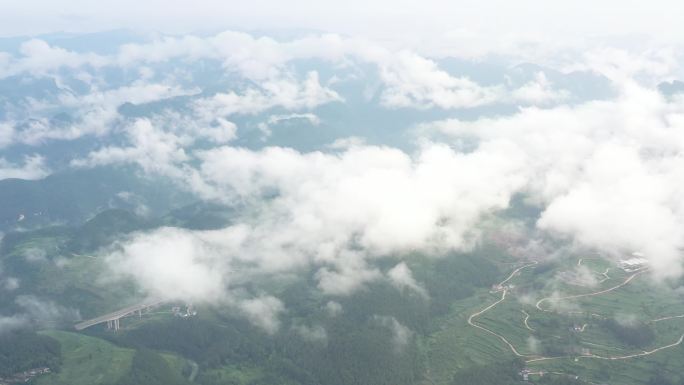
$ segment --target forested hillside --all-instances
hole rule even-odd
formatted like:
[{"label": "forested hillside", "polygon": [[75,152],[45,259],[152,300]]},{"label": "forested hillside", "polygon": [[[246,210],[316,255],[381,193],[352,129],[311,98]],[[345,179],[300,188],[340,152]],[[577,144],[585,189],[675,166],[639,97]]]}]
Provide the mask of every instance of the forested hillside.
[{"label": "forested hillside", "polygon": [[61,355],[59,342],[49,337],[41,335],[28,331],[15,331],[11,332],[0,333],[0,377],[4,377],[30,369],[37,368],[47,367],[54,371],[58,371],[61,363]]}]

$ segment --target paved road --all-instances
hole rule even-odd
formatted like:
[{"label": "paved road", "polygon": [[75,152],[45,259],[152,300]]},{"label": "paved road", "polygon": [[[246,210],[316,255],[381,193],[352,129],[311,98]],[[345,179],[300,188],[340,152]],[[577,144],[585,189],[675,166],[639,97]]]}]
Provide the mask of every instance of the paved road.
[{"label": "paved road", "polygon": [[650,322],[654,323],[666,320],[674,319],[679,318],[684,318],[684,315],[675,315],[677,316],[672,316],[664,317],[652,320]]},{"label": "paved road", "polygon": [[[491,330],[477,324],[473,322],[474,318],[486,312],[505,300],[507,292],[507,288],[504,287],[502,291],[502,295],[500,299],[483,309],[477,312],[470,315],[467,321],[469,325],[477,328],[493,335],[497,337],[507,345],[516,356],[521,357],[529,357],[522,354],[503,336]],[[535,262],[528,264],[522,266],[514,270],[505,280],[501,282],[498,286],[502,287],[520,271],[525,268],[537,264],[536,260]]]},{"label": "paved road", "polygon": [[597,292],[582,294],[568,296],[556,298],[550,297],[543,298],[536,303],[536,308],[541,311],[549,311],[551,310],[541,308],[541,303],[551,300],[561,300],[581,298],[585,297],[589,297],[604,294],[610,292],[619,288],[629,283],[633,279],[637,276],[645,272],[648,269],[644,269],[640,270],[629,276],[621,283],[613,287],[603,290]]},{"label": "paved road", "polygon": [[525,316],[524,320],[523,321],[525,327],[529,330],[534,332],[536,330],[529,326],[528,321],[530,316],[525,310],[521,310],[521,311]]},{"label": "paved road", "polygon": [[192,368],[191,374],[188,377],[188,381],[190,382],[194,382],[197,375],[199,371],[199,367],[197,363],[196,362],[192,360],[188,360],[188,361]]},{"label": "paved road", "polygon": [[[611,268],[606,268],[606,270],[601,274],[602,276],[603,274],[604,278],[598,282],[599,284],[605,282],[605,281],[610,279],[610,278],[607,274],[610,269]],[[585,258],[581,258],[578,261],[577,266],[581,266],[583,261]],[[599,258],[586,258],[587,259],[601,259]]]},{"label": "paved road", "polygon": [[593,354],[578,356],[571,356],[549,357],[541,357],[528,360],[525,361],[526,363],[544,361],[559,359],[564,358],[570,358],[574,357],[577,359],[590,359],[613,360],[625,360],[640,357],[647,356],[658,352],[662,350],[668,349],[680,345],[684,340],[684,334],[682,334],[678,340],[671,344],[659,347],[649,351],[645,351],[638,353],[620,356],[602,356]]},{"label": "paved road", "polygon": [[668,349],[680,345],[684,340],[684,334],[682,334],[679,339],[675,342],[671,344],[660,347],[652,350],[639,353],[621,356],[609,356],[609,357],[594,355],[594,354],[586,356],[581,356],[578,358],[593,358],[607,360],[623,360],[628,359],[650,355],[662,350]]},{"label": "paved road", "polygon": [[109,321],[111,321],[125,317],[125,316],[145,309],[153,306],[157,305],[163,301],[160,300],[149,300],[130,306],[126,307],[110,313],[91,319],[83,321],[75,325],[75,329],[79,331],[95,325]]},{"label": "paved road", "polygon": [[[674,343],[656,348],[652,350],[643,352],[619,356],[603,356],[592,354],[580,356],[561,356],[551,357],[528,355],[521,354],[505,337],[493,331],[475,323],[473,319],[483,314],[505,300],[508,289],[503,285],[511,279],[521,270],[537,263],[535,262],[520,267],[516,269],[503,281],[498,285],[502,288],[502,295],[500,299],[481,310],[470,315],[467,321],[469,325],[477,328],[495,336],[507,345],[516,356],[526,358],[525,362],[527,363],[561,359],[565,358],[586,359],[591,358],[605,360],[623,360],[646,356],[680,345],[684,340],[684,334]],[[620,284],[610,288],[593,293],[583,294],[559,298],[560,299],[567,299],[593,296],[607,293],[617,289],[627,284],[637,276],[646,271],[648,269],[644,269],[634,273],[628,277]],[[676,318],[684,318],[684,314],[679,316],[664,317],[651,321],[654,322]],[[541,308],[541,303],[550,299],[550,297],[541,300],[537,302],[536,307],[542,311],[548,311]],[[533,330],[526,324],[529,316],[524,310],[522,311],[526,316],[524,322],[527,329]],[[583,329],[587,326],[586,324],[581,328]]]}]

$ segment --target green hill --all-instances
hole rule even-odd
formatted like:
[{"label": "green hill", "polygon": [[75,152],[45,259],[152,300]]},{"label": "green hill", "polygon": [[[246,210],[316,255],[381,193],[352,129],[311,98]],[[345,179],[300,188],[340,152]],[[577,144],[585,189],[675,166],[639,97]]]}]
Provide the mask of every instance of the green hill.
[{"label": "green hill", "polygon": [[158,353],[147,349],[138,350],[119,347],[102,339],[75,333],[60,331],[46,331],[41,334],[56,339],[61,344],[62,364],[61,369],[56,373],[37,378],[34,382],[39,385],[183,385],[188,383],[182,376],[183,366],[171,366],[170,362],[179,363],[185,361],[175,356],[165,357]]},{"label": "green hill", "polygon": [[40,180],[5,179],[0,181],[0,232],[18,228],[34,228],[56,223],[76,225],[81,223],[97,213],[110,208],[121,208],[133,210],[143,206],[153,214],[162,214],[170,209],[190,202],[189,195],[174,186],[169,181],[163,182],[155,178],[144,178],[131,169],[123,168],[100,168],[96,170],[80,170],[57,173]]}]

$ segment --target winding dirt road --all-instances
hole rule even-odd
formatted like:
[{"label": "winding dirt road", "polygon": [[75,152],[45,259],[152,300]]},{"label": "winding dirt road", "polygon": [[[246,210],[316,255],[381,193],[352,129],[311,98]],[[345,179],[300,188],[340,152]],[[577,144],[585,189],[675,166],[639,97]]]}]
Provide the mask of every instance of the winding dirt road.
[{"label": "winding dirt road", "polygon": [[484,331],[497,337],[508,346],[515,355],[519,357],[529,357],[529,356],[521,354],[505,337],[495,332],[477,324],[473,322],[474,318],[486,312],[505,300],[508,290],[505,286],[506,283],[515,276],[518,272],[527,267],[537,264],[536,261],[529,264],[524,265],[516,269],[504,280],[497,285],[502,288],[502,295],[500,299],[483,309],[477,312],[470,315],[467,321],[469,325],[470,325]]},{"label": "winding dirt road", "polygon": [[524,320],[523,321],[524,326],[529,330],[534,332],[536,330],[529,326],[528,321],[530,316],[525,310],[521,310],[521,311],[525,316]]},{"label": "winding dirt road", "polygon": [[684,334],[682,334],[679,339],[675,342],[671,344],[660,347],[652,350],[634,354],[622,356],[614,356],[608,357],[591,354],[591,355],[577,357],[579,358],[593,358],[607,360],[621,360],[628,359],[650,355],[662,350],[668,349],[680,345],[684,340]]},{"label": "winding dirt road", "polygon": [[[495,336],[508,346],[513,353],[518,357],[526,358],[525,362],[527,363],[561,359],[568,358],[582,359],[623,360],[646,356],[680,345],[684,340],[684,334],[682,334],[678,340],[671,344],[663,346],[647,351],[631,354],[619,356],[604,356],[592,354],[549,357],[522,354],[517,350],[515,346],[502,335],[475,323],[473,320],[479,316],[490,310],[505,300],[509,289],[504,285],[523,269],[537,264],[536,261],[517,268],[504,280],[498,285],[502,294],[500,299],[481,310],[471,314],[467,319],[468,324]],[[536,304],[536,308],[541,311],[549,312],[551,310],[541,308],[542,303],[552,299],[558,300],[579,298],[600,295],[610,292],[624,286],[630,282],[636,277],[648,269],[642,269],[629,276],[621,283],[613,287],[596,292],[569,296],[557,298],[549,297],[539,300]],[[684,315],[676,315],[653,320],[650,322],[657,322],[677,318],[684,318]],[[527,329],[534,331],[528,324],[529,314],[523,310],[520,311],[526,316],[523,322]],[[582,332],[587,325],[583,324]],[[578,264],[581,264],[581,258]]]},{"label": "winding dirt road", "polygon": [[677,316],[672,316],[664,317],[656,319],[649,321],[652,323],[654,323],[667,320],[680,318],[684,318],[684,315],[675,315]]},{"label": "winding dirt road", "polygon": [[684,334],[682,334],[679,339],[675,342],[671,344],[659,347],[649,351],[645,351],[638,353],[620,356],[603,356],[592,354],[587,355],[571,356],[547,357],[543,357],[533,358],[525,361],[526,363],[546,361],[567,358],[585,359],[589,358],[605,360],[625,360],[640,357],[647,356],[658,352],[662,350],[668,349],[680,345],[684,340]]},{"label": "winding dirt road", "polygon": [[535,306],[538,310],[548,312],[552,310],[544,309],[540,306],[544,302],[552,300],[564,300],[595,296],[607,293],[622,287],[629,283],[633,279],[644,272],[648,269],[643,269],[636,272],[629,276],[621,283],[617,285],[610,288],[595,292],[554,298],[555,297],[546,297],[541,299],[537,302]]},{"label": "winding dirt road", "polygon": [[502,298],[490,305],[486,308],[476,313],[471,314],[467,321],[469,325],[475,327],[493,335],[497,337],[508,346],[515,355],[519,357],[528,357],[522,354],[503,336],[495,332],[484,327],[474,323],[472,319],[480,315],[489,310],[504,300],[506,296],[507,291],[505,288],[502,293]]}]

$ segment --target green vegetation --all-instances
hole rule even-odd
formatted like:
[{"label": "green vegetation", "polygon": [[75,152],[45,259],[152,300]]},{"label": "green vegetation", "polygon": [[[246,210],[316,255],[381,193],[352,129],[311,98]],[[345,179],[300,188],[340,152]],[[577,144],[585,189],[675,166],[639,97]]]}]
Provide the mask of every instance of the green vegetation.
[{"label": "green vegetation", "polygon": [[185,385],[189,383],[182,377],[180,373],[172,371],[166,360],[159,354],[149,349],[144,348],[137,350],[133,358],[132,365],[129,373],[120,380],[116,385]]},{"label": "green vegetation", "polygon": [[[141,202],[153,213],[159,214],[168,211],[175,204],[189,203],[189,195],[174,187],[170,182],[157,178],[153,178],[148,175],[142,178],[133,170],[123,167],[112,168],[104,167],[97,170],[81,170],[57,173],[40,180],[33,181],[17,179],[8,179],[0,180],[0,208],[0,232],[16,228],[19,224],[23,228],[36,228],[49,225],[54,222],[75,225],[81,223],[97,213],[113,207],[134,210]],[[142,201],[138,201],[143,197],[155,197]],[[17,222],[21,215],[25,215],[21,223]],[[121,192],[127,192],[122,197]]]},{"label": "green vegetation", "polygon": [[235,215],[235,210],[222,205],[201,202],[192,204],[173,210],[169,213],[161,218],[161,222],[168,226],[182,227],[184,228],[205,230],[222,228],[228,226]]},{"label": "green vegetation", "polygon": [[121,348],[103,340],[79,334],[59,331],[50,331],[43,334],[54,338],[60,342],[63,362],[60,372],[36,379],[38,384],[65,385],[107,385],[114,384],[129,372],[135,351],[131,349]]},{"label": "green vegetation", "polygon": [[431,264],[422,264],[415,267],[415,275],[417,280],[425,283],[426,288],[430,294],[431,313],[435,316],[441,316],[448,313],[452,304],[456,301],[473,295],[477,288],[487,287],[494,283],[500,275],[498,268],[492,262],[492,255],[497,255],[502,252],[489,246],[475,251],[471,254],[452,254],[437,259]]},{"label": "green vegetation", "polygon": [[[505,338],[523,355],[522,360],[530,371],[547,373],[543,378],[530,375],[530,381],[537,383],[576,383],[647,384],[658,374],[658,380],[678,384],[683,381],[680,362],[684,357],[684,349],[677,343],[684,332],[684,319],[676,317],[684,313],[684,305],[677,291],[665,289],[654,290],[646,274],[634,277],[626,285],[620,285],[631,277],[608,261],[595,258],[580,260],[576,257],[566,257],[522,270],[509,281],[506,299],[474,319],[477,324]],[[516,357],[510,347],[496,336],[468,325],[467,320],[470,315],[501,299],[503,293],[480,290],[474,296],[455,302],[450,313],[440,322],[441,328],[428,338],[428,371],[431,383],[446,384],[448,380],[476,368]],[[596,279],[583,284],[566,280],[570,275],[563,272],[574,271],[580,267],[595,273]],[[541,298],[555,296],[541,304],[543,312],[535,306]],[[554,358],[549,360],[533,361],[539,357]],[[583,297],[564,299],[564,296],[579,295]]]},{"label": "green vegetation", "polygon": [[[438,302],[412,291],[400,291],[387,282],[376,282],[350,296],[337,299],[342,310],[339,314],[330,315],[325,306],[330,299],[321,295],[312,278],[315,270],[271,290],[279,290],[278,296],[286,305],[288,313],[278,334],[270,336],[230,311],[224,313],[202,308],[200,316],[186,319],[163,317],[147,322],[136,322],[118,333],[90,330],[91,334],[132,350],[149,349],[172,352],[197,362],[201,371],[195,382],[208,385],[225,383],[246,384],[288,383],[305,385],[324,384],[386,384],[390,385],[417,384],[425,374],[425,349],[422,345],[424,336],[439,324],[439,318],[453,303],[449,298],[467,298],[478,287],[488,287],[501,276],[494,264],[476,255],[458,255],[442,259],[431,265],[409,262],[419,279],[424,279]],[[314,337],[302,335],[302,327],[323,331]],[[393,267],[397,260],[389,259],[378,263]]]},{"label": "green vegetation", "polygon": [[[452,254],[432,259],[411,255],[403,257],[415,279],[428,293],[394,287],[389,281],[378,280],[347,297],[331,298],[319,292],[314,269],[273,281],[248,283],[243,289],[250,293],[270,292],[286,304],[279,331],[272,336],[250,324],[235,309],[201,308],[199,317],[174,318],[164,311],[138,319],[123,320],[124,329],[115,334],[97,326],[82,334],[50,331],[38,337],[59,341],[61,356],[51,367],[63,362],[60,372],[36,379],[39,384],[90,384],[121,385],[157,383],[185,384],[192,373],[195,383],[206,385],[230,384],[245,385],[273,384],[302,385],[370,384],[404,385],[423,384],[446,385],[464,383],[516,384],[521,381],[520,368],[547,376],[530,375],[529,382],[540,384],[580,384],[584,381],[617,384],[680,384],[684,379],[680,366],[684,350],[678,345],[650,354],[627,359],[604,360],[600,358],[636,355],[676,343],[684,331],[684,303],[676,290],[652,289],[645,274],[616,289],[599,295],[585,295],[614,288],[631,276],[607,261],[593,256],[580,260],[576,257],[559,258],[522,269],[506,283],[506,298],[502,300],[502,288],[495,286],[522,264],[487,242],[469,253]],[[21,286],[0,300],[7,311],[21,310],[13,297],[30,293],[80,310],[86,319],[135,301],[136,287],[126,283],[110,286],[96,279],[107,265],[92,252],[131,232],[170,223],[209,229],[229,222],[229,211],[217,212],[214,220],[201,224],[209,206],[193,204],[159,219],[146,220],[123,210],[107,210],[78,227],[53,227],[7,235],[0,246],[0,257],[5,274],[21,278]],[[376,258],[376,268],[384,272],[398,264],[395,257]],[[500,300],[498,304],[473,320],[491,334],[468,324],[471,315]],[[585,284],[572,279],[580,267],[594,277]],[[499,336],[504,336],[524,357],[516,357]],[[342,311],[331,314],[326,305],[333,299]],[[16,364],[32,365],[34,361],[16,358]],[[525,362],[541,356],[554,359]],[[187,359],[197,363],[197,372]]]},{"label": "green vegetation", "polygon": [[50,331],[40,333],[58,340],[61,345],[61,353],[64,360],[60,372],[37,378],[36,383],[42,385],[149,385],[157,384],[172,385],[184,385],[188,383],[182,375],[183,369],[180,365],[184,360],[175,355],[161,354],[148,349],[141,349],[137,350],[120,347],[98,338],[75,333],[59,331]]},{"label": "green vegetation", "polygon": [[589,383],[575,378],[572,376],[563,375],[559,376],[554,376],[552,375],[545,378],[543,377],[534,381],[535,384],[542,385],[588,385]]},{"label": "green vegetation", "polygon": [[255,361],[262,361],[266,359],[272,349],[270,338],[255,330],[245,321],[225,325],[221,325],[202,318],[195,318],[183,319],[169,317],[154,323],[145,323],[137,328],[118,334],[103,332],[98,335],[110,339],[118,344],[136,349],[144,347],[165,351],[172,351],[201,363],[203,367],[217,367],[226,362]]},{"label": "green vegetation", "polygon": [[134,231],[149,228],[154,226],[153,222],[144,219],[128,211],[119,209],[114,209],[103,211],[74,231],[66,247],[67,250],[73,253],[86,253],[95,251],[102,246],[107,245],[118,239],[123,235],[130,233]]},{"label": "green vegetation", "polygon": [[516,385],[525,383],[519,373],[523,369],[524,365],[521,361],[512,361],[493,364],[475,366],[459,372],[455,376],[449,385]]},{"label": "green vegetation", "polygon": [[15,373],[38,367],[47,367],[54,371],[59,370],[61,361],[60,343],[56,340],[47,336],[37,334],[33,332],[25,331],[16,331],[0,334],[0,377],[10,376]]},{"label": "green vegetation", "polygon": [[209,369],[202,372],[197,380],[198,383],[205,385],[246,385],[266,381],[269,376],[261,367],[241,365],[228,365],[214,369]]},{"label": "green vegetation", "polygon": [[618,320],[612,319],[608,319],[603,322],[603,326],[610,330],[614,335],[617,338],[625,344],[639,348],[644,348],[650,346],[655,341],[655,334],[650,326],[642,322],[634,321],[627,323],[622,323]]},{"label": "green vegetation", "polygon": [[[21,295],[34,295],[46,300],[53,300],[67,307],[79,309],[83,317],[94,316],[126,304],[121,303],[122,298],[128,301],[135,301],[135,287],[126,284],[108,285],[97,279],[106,268],[105,261],[92,255],[75,253],[69,246],[76,230],[62,227],[53,227],[30,232],[10,233],[5,236],[0,247],[0,261],[5,275],[19,277],[21,284],[18,289],[0,297],[0,305],[9,311],[18,310],[14,299]],[[65,327],[71,326],[71,320],[67,323],[50,326]]]},{"label": "green vegetation", "polygon": [[[141,353],[145,349],[174,353],[171,357],[186,357],[197,362],[200,369],[196,382],[203,384],[231,382],[239,384],[283,383],[300,384],[344,384],[348,383],[402,385],[419,383],[424,376],[426,355],[423,338],[438,326],[440,317],[449,313],[455,301],[469,297],[480,287],[488,287],[501,276],[491,259],[481,257],[491,253],[499,256],[498,251],[482,249],[480,254],[449,255],[426,264],[419,258],[407,260],[416,277],[430,292],[429,300],[414,291],[400,291],[386,282],[377,282],[349,297],[338,299],[343,312],[331,317],[326,310],[326,303],[331,299],[322,296],[315,285],[314,270],[297,279],[270,287],[286,305],[288,313],[280,332],[274,336],[265,334],[240,317],[203,310],[205,317],[188,319],[154,316],[142,322],[125,323],[129,327],[117,334],[102,331],[98,328],[89,331],[91,337],[71,333],[49,332],[62,342],[65,365],[61,373],[49,376],[54,383],[65,384],[75,378],[83,378],[74,383],[113,384],[120,380],[132,383],[141,379],[164,379],[158,373],[170,373],[155,354]],[[8,273],[22,277],[22,282],[41,297],[58,299],[62,303],[81,309],[84,317],[94,316],[120,306],[121,297],[130,299],[135,288],[124,285],[104,287],[94,279],[104,267],[104,261],[88,253],[129,232],[153,226],[160,221],[145,221],[130,213],[119,210],[108,210],[76,228],[57,227],[22,233],[11,233],[3,243],[2,259]],[[191,207],[174,213],[161,222],[178,221],[190,223],[202,215],[203,207]],[[321,328],[325,334],[317,339],[304,338],[299,331],[302,325]],[[47,250],[39,261],[26,259],[26,253],[32,250]],[[397,263],[395,258],[377,261],[382,269],[389,269]],[[190,374],[188,368],[175,364],[170,372]],[[398,338],[396,328],[405,328],[407,335]],[[143,364],[135,366],[137,355]],[[59,259],[67,262],[56,266]],[[250,290],[260,290],[257,285]]]}]

